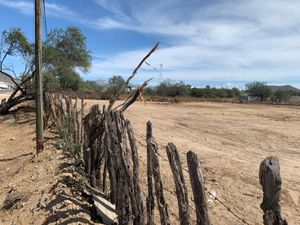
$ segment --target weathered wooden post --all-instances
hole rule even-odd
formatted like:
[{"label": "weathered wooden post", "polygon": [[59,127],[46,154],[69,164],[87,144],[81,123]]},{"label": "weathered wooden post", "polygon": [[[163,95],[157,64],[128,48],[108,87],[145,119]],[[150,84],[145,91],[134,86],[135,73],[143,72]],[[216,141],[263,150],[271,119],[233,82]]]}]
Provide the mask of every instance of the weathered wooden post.
[{"label": "weathered wooden post", "polygon": [[166,148],[170,166],[172,170],[174,180],[175,184],[176,192],[178,203],[180,222],[181,225],[190,225],[190,217],[188,209],[189,205],[188,204],[188,194],[182,170],[181,162],[179,156],[178,152],[175,145],[173,143],[169,143]]},{"label": "weathered wooden post", "polygon": [[35,0],[35,69],[36,97],[35,95],[36,101],[36,150],[37,154],[41,152],[44,148],[44,139],[43,116],[43,82],[42,59],[42,1],[40,0]]},{"label": "weathered wooden post", "polygon": [[193,191],[195,205],[196,211],[197,221],[197,225],[210,225],[210,222],[207,209],[205,190],[204,181],[201,170],[200,163],[196,154],[191,151],[190,150],[187,154],[187,160],[192,189]]},{"label": "weathered wooden post", "polygon": [[145,224],[144,213],[144,205],[141,194],[141,189],[139,185],[139,163],[138,152],[136,144],[136,140],[133,133],[130,121],[126,120],[127,133],[130,145],[131,151],[131,155],[133,167],[132,169],[133,171],[133,181],[132,179],[135,199],[136,209],[136,217],[134,221],[134,224],[143,225]]},{"label": "weathered wooden post", "polygon": [[159,211],[160,215],[160,220],[162,225],[170,225],[170,222],[168,212],[168,206],[165,200],[163,190],[163,184],[161,178],[159,161],[158,156],[158,148],[155,140],[152,135],[152,126],[151,122],[147,122],[147,130],[149,130],[149,132],[147,135],[147,149],[149,149],[149,153],[151,154],[151,159],[150,163],[152,164],[152,169],[155,191],[156,198]]},{"label": "weathered wooden post", "polygon": [[271,156],[262,161],[260,165],[259,174],[260,183],[263,189],[263,201],[260,206],[264,213],[263,219],[264,221],[264,225],[286,225],[288,224],[286,220],[282,218],[281,213],[280,198],[281,200],[281,180],[280,171],[279,158]]},{"label": "weathered wooden post", "polygon": [[147,142],[147,183],[148,195],[146,200],[147,216],[147,225],[154,225],[154,220],[153,216],[154,210],[154,204],[153,181],[153,177],[152,158],[151,149],[149,145],[148,146],[148,141],[151,137],[152,139],[152,125],[150,121],[148,121],[147,126],[146,136]]}]

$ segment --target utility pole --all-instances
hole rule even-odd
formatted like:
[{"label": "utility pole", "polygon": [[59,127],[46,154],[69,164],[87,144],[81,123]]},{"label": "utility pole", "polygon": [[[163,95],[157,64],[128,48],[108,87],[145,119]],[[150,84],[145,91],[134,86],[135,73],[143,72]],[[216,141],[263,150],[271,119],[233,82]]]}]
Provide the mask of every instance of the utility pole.
[{"label": "utility pole", "polygon": [[35,72],[36,90],[36,148],[37,154],[41,152],[43,149],[43,144],[44,140],[43,133],[43,92],[42,59],[42,14],[41,16],[42,9],[42,5],[41,0],[35,0],[35,68],[36,74]]},{"label": "utility pole", "polygon": [[160,64],[160,84],[162,81],[162,77],[163,79],[162,74],[162,70],[163,64]]}]

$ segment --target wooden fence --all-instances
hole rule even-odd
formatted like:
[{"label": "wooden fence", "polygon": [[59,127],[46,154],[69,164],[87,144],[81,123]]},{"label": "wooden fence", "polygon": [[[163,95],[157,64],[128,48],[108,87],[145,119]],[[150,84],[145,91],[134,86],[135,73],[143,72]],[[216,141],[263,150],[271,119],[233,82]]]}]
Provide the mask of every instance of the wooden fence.
[{"label": "wooden fence", "polygon": [[[123,111],[130,105],[126,104],[119,110],[106,109],[104,105],[101,109],[98,104],[93,106],[85,117],[83,99],[79,107],[76,99],[74,104],[67,96],[47,95],[49,116],[58,128],[61,138],[72,143],[77,148],[81,149],[86,173],[92,187],[102,192],[115,207],[119,225],[131,224],[136,225],[151,225],[158,224],[167,225],[171,224],[168,204],[165,197],[164,182],[161,175],[160,166],[159,150],[153,134],[151,121],[147,123],[146,133],[147,153],[146,171],[147,175],[147,185],[141,186],[140,177],[140,162],[137,144],[130,121],[124,118]],[[179,224],[184,225],[194,224],[201,225],[210,225],[206,201],[206,193],[212,194],[205,187],[200,163],[196,154],[190,151],[186,154],[189,179],[185,179],[181,160],[175,144],[169,143],[166,148],[168,160],[173,177],[178,208]],[[264,194],[263,202],[261,206],[264,213],[264,225],[288,225],[281,215],[280,200],[281,182],[278,159],[274,157],[269,157],[261,163],[259,175]],[[234,216],[244,224],[250,224],[245,220],[237,215],[219,199],[215,198]],[[155,216],[155,208],[159,213],[159,220]],[[187,185],[191,186],[192,192],[188,193]],[[189,196],[193,196],[193,203],[189,202]],[[196,212],[191,214],[190,207]],[[186,184],[186,180],[190,180],[190,184]],[[141,193],[146,187],[146,193]]]}]

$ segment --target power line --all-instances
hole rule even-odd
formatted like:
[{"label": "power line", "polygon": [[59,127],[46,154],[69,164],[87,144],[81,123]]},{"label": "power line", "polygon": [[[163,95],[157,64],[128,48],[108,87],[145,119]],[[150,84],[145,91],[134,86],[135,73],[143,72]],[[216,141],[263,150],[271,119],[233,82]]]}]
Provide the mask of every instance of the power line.
[{"label": "power line", "polygon": [[46,7],[45,0],[43,0],[43,11],[44,11],[43,16],[44,22],[45,30],[46,40],[48,36],[48,34],[47,22],[46,11]]},{"label": "power line", "polygon": [[145,60],[145,64],[157,71],[158,69],[150,64],[146,61]]}]

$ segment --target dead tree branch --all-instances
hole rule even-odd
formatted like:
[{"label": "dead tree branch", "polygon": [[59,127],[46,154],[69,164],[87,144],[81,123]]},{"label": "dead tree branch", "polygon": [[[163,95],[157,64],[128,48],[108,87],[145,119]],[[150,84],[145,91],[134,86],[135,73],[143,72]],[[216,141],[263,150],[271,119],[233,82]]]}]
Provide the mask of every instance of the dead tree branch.
[{"label": "dead tree branch", "polygon": [[140,62],[136,68],[134,70],[130,77],[129,76],[125,84],[119,90],[114,96],[111,96],[110,101],[110,103],[107,110],[110,111],[116,100],[120,95],[124,89],[128,86],[130,81],[134,78],[140,68],[143,64],[151,55],[153,53],[157,50],[159,46],[159,41]]}]

